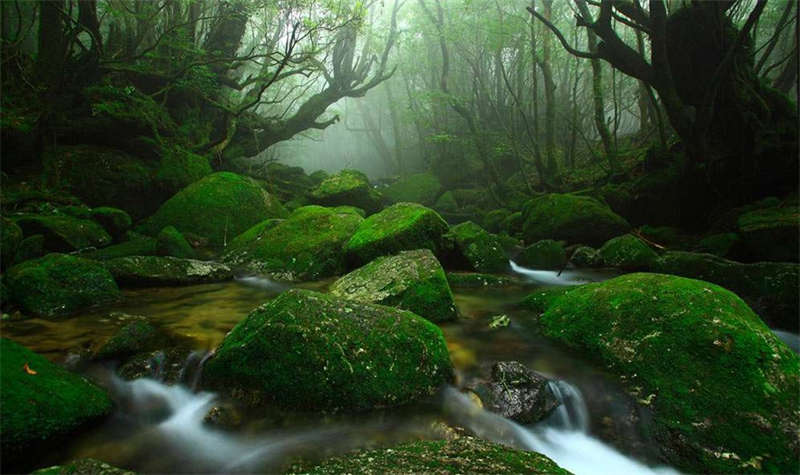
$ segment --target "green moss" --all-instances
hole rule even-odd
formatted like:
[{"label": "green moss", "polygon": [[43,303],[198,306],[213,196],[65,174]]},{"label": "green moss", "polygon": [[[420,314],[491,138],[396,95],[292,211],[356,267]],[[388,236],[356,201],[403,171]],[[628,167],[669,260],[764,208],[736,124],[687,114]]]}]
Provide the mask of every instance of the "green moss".
[{"label": "green moss", "polygon": [[537,269],[563,269],[566,264],[567,260],[566,252],[561,242],[548,239],[544,239],[533,244],[524,249],[516,258],[516,262],[521,265]]},{"label": "green moss", "polygon": [[632,393],[653,410],[657,438],[665,445],[677,446],[672,462],[684,470],[695,472],[742,472],[755,463],[766,472],[793,473],[799,469],[796,455],[798,422],[796,413],[800,391],[800,359],[770,331],[752,310],[736,295],[716,285],[701,281],[657,274],[630,274],[601,283],[580,286],[550,300],[539,319],[543,333],[604,363],[609,370],[621,376]]},{"label": "green moss", "polygon": [[42,234],[45,240],[44,244],[45,248],[51,251],[67,252],[92,247],[102,247],[111,243],[111,237],[100,225],[93,221],[74,218],[70,216],[56,215],[49,216],[33,215],[23,215],[18,217],[14,217],[14,221],[21,227],[25,235]]},{"label": "green moss", "polygon": [[433,254],[427,249],[421,250],[405,251],[393,256],[382,256],[338,279],[330,288],[330,294],[358,301],[393,306],[410,311],[433,322],[451,321],[457,318],[456,306],[443,269]]},{"label": "green moss", "polygon": [[106,360],[123,360],[136,354],[162,349],[170,346],[170,339],[161,331],[143,319],[134,321],[121,328],[109,339],[101,346],[95,354],[95,359]]},{"label": "green moss", "polygon": [[36,234],[23,239],[18,248],[13,260],[13,264],[18,264],[28,260],[34,259],[44,255],[44,236],[40,234]]},{"label": "green moss", "polygon": [[509,231],[503,227],[503,222],[513,213],[506,209],[496,209],[488,212],[484,217],[483,222],[487,230],[493,233],[498,233],[502,231]]},{"label": "green moss", "polygon": [[388,255],[404,250],[429,249],[438,255],[442,251],[444,244],[443,236],[448,230],[447,223],[434,211],[421,205],[410,203],[397,203],[369,217],[361,223],[357,230],[345,245],[345,251],[350,261],[356,264],[364,264],[382,255]]},{"label": "green moss", "polygon": [[337,274],[346,270],[343,247],[363,220],[360,216],[350,211],[341,212],[338,208],[332,209],[319,206],[306,206],[296,210],[285,220],[266,220],[249,229],[234,239],[223,256],[223,261],[236,266],[243,266],[259,272],[270,273],[285,280],[312,280]]},{"label": "green moss", "polygon": [[2,452],[4,467],[23,457],[31,457],[43,444],[68,435],[91,424],[111,411],[112,402],[104,391],[86,380],[55,365],[43,357],[6,338],[0,338],[0,399],[4,402],[0,406],[0,431],[2,443]]},{"label": "green moss", "polygon": [[508,267],[508,260],[501,242],[495,235],[489,233],[473,222],[468,221],[452,227],[447,237],[454,241],[456,254],[455,261],[466,262],[470,270],[489,273],[506,271]]},{"label": "green moss", "polygon": [[295,466],[289,469],[289,473],[329,474],[352,473],[434,473],[438,474],[451,473],[457,474],[466,473],[517,473],[570,474],[544,455],[534,452],[522,451],[485,441],[481,439],[466,436],[450,440],[432,440],[408,442],[391,448],[364,450],[326,460],[313,467]]},{"label": "green moss", "polygon": [[116,208],[108,207],[99,207],[91,210],[90,214],[91,218],[103,226],[114,238],[118,238],[124,235],[132,226],[132,218],[124,211]]},{"label": "green moss", "polygon": [[501,225],[502,229],[506,231],[510,235],[514,236],[521,235],[524,221],[522,212],[518,211],[511,214],[502,221]]},{"label": "green moss", "polygon": [[126,241],[97,250],[81,254],[81,257],[97,260],[104,260],[122,257],[154,255],[156,252],[157,239],[141,235]]},{"label": "green moss", "polygon": [[452,191],[445,191],[437,200],[433,207],[439,212],[448,213],[456,212],[459,206],[455,199],[454,195]]},{"label": "green moss", "polygon": [[720,257],[724,257],[731,253],[741,242],[741,237],[736,233],[720,233],[716,234],[710,235],[702,239],[698,244],[700,250]]},{"label": "green moss", "polygon": [[611,238],[627,232],[631,227],[624,219],[613,212],[606,206],[591,197],[551,193],[528,201],[523,208],[523,233],[526,241],[533,242],[543,239],[565,240],[569,243],[579,243],[591,245],[599,245]]},{"label": "green moss", "polygon": [[786,206],[760,209],[742,214],[738,219],[737,224],[738,231],[751,254],[758,259],[791,262],[795,262],[799,260],[800,238],[800,212],[797,206]]},{"label": "green moss", "polygon": [[0,231],[0,262],[2,262],[3,268],[9,266],[13,261],[19,247],[23,240],[23,230],[15,223],[3,217],[0,221],[2,228]]},{"label": "green moss", "polygon": [[467,288],[476,287],[504,287],[518,283],[510,277],[501,275],[466,272],[447,272],[446,276],[451,287],[463,287]]},{"label": "green moss", "polygon": [[438,387],[452,379],[452,367],[441,330],[430,322],[409,312],[378,305],[361,303],[305,290],[292,289],[256,309],[229,333],[204,368],[203,381],[217,388],[241,388],[259,392],[283,406],[310,410],[317,409],[357,411],[405,404],[434,393]]},{"label": "green moss", "polygon": [[366,213],[363,209],[352,206],[338,206],[333,208],[334,211],[338,213],[349,213],[357,215],[363,218],[366,217]]},{"label": "green moss", "polygon": [[102,261],[102,265],[108,269],[120,285],[138,286],[183,285],[225,281],[234,278],[231,269],[225,265],[213,262],[157,256],[129,256]]},{"label": "green moss", "polygon": [[195,258],[196,254],[194,250],[181,233],[173,226],[167,226],[160,231],[157,237],[156,250],[156,255],[167,256],[171,256],[181,258]]},{"label": "green moss", "polygon": [[361,208],[370,213],[378,211],[381,207],[381,195],[375,191],[369,183],[368,178],[363,173],[356,170],[343,170],[326,178],[310,193],[309,198],[313,203],[325,206],[349,205]]},{"label": "green moss", "polygon": [[163,204],[155,214],[146,220],[138,230],[146,234],[154,235],[170,224],[183,233],[193,233],[207,238],[213,248],[222,248],[236,236],[256,224],[268,218],[287,216],[287,212],[277,200],[266,192],[252,179],[228,172],[219,172],[207,176],[182,190]]},{"label": "green moss", "polygon": [[207,158],[193,153],[178,146],[174,146],[163,149],[158,168],[156,169],[155,178],[156,182],[162,187],[167,190],[178,190],[182,189],[212,173],[212,169]]},{"label": "green moss", "polygon": [[428,206],[433,205],[438,195],[441,188],[441,184],[436,176],[430,173],[419,173],[404,177],[387,187],[381,190],[383,195],[387,197],[392,203],[401,202],[413,202],[422,204]]},{"label": "green moss", "polygon": [[34,471],[31,475],[135,475],[135,472],[130,471],[118,468],[104,462],[95,459],[87,458],[72,461],[63,465],[49,467]]},{"label": "green moss", "polygon": [[327,171],[322,170],[318,170],[314,172],[312,172],[309,176],[309,177],[315,184],[316,185],[320,183],[330,176],[329,175]]},{"label": "green moss", "polygon": [[91,260],[60,254],[48,254],[42,258],[26,261],[11,268],[6,275],[6,281],[13,300],[27,312],[37,315],[49,317],[69,314],[85,307],[114,300],[119,297],[119,290],[111,274],[101,265]]},{"label": "green moss", "polygon": [[574,266],[579,268],[592,267],[597,267],[602,266],[602,261],[598,255],[597,250],[588,246],[578,246],[573,252],[569,260]]},{"label": "green moss", "polygon": [[598,254],[604,265],[608,266],[621,268],[627,270],[645,270],[650,268],[658,256],[649,246],[640,239],[630,234],[626,234],[609,240],[599,249]]}]

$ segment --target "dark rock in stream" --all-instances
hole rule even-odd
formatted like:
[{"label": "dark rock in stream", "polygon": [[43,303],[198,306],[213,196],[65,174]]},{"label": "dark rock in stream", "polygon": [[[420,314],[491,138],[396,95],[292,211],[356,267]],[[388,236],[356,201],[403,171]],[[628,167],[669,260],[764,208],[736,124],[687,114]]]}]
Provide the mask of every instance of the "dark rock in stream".
[{"label": "dark rock in stream", "polygon": [[122,360],[138,354],[169,346],[171,339],[165,332],[147,322],[145,317],[141,317],[121,328],[98,349],[93,358],[100,360]]},{"label": "dark rock in stream", "polygon": [[217,282],[233,279],[233,273],[229,267],[220,263],[190,259],[181,259],[173,257],[147,256],[129,256],[103,261],[103,265],[109,270],[118,284],[133,286],[164,285],[186,285]]},{"label": "dark rock in stream", "polygon": [[558,406],[558,402],[548,387],[548,379],[516,361],[494,363],[492,368],[491,381],[477,384],[474,390],[481,399],[486,409],[524,424],[534,423],[542,419]]}]

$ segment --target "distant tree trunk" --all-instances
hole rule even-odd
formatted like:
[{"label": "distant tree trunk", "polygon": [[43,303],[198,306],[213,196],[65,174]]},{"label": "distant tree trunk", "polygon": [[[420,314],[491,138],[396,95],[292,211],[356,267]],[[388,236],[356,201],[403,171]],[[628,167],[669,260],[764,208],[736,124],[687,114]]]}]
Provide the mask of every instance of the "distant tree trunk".
[{"label": "distant tree trunk", "polygon": [[41,0],[39,4],[39,18],[38,45],[36,67],[36,75],[39,80],[49,91],[56,88],[60,84],[67,53],[67,39],[65,35],[65,26],[62,12],[64,5],[63,0]]},{"label": "distant tree trunk", "polygon": [[[795,20],[794,42],[791,55],[781,72],[773,83],[773,87],[784,93],[789,93],[793,87],[797,87],[798,75],[798,54],[800,54],[800,50],[798,50],[798,42],[800,38],[800,20]],[[800,88],[796,89],[797,96],[796,100],[800,101]]]},{"label": "distant tree trunk", "polygon": [[[531,100],[532,106],[532,135],[531,139],[532,143],[534,159],[534,164],[538,174],[540,182],[546,190],[550,185],[549,174],[545,167],[539,142],[539,130],[538,71],[539,60],[537,52],[537,41],[535,23],[531,18],[530,29],[530,44],[532,64],[532,96]],[[535,0],[531,0],[530,8],[535,10]]]},{"label": "distant tree trunk", "polygon": [[[556,86],[551,67],[551,35],[544,35],[543,42],[543,51],[541,65],[542,74],[544,79],[545,95],[545,130],[546,166],[551,179],[557,174],[557,164],[555,156],[555,128],[556,124],[555,103],[555,92]],[[552,18],[552,10],[553,0],[543,0],[543,16],[549,20]]]},{"label": "distant tree trunk", "polygon": [[386,81],[385,84],[386,97],[392,124],[393,138],[394,145],[393,149],[394,155],[394,160],[397,166],[398,171],[401,175],[405,175],[406,173],[404,160],[402,154],[402,144],[401,129],[393,94],[391,83],[391,81]]}]

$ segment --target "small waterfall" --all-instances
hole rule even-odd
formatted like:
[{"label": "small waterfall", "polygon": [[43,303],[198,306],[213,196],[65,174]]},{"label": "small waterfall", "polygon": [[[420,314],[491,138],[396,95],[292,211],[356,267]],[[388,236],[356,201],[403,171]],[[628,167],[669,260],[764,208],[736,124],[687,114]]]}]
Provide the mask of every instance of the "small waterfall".
[{"label": "small waterfall", "polygon": [[213,353],[209,351],[193,351],[190,352],[181,368],[178,381],[186,386],[193,391],[197,389],[202,371],[203,366],[208,359]]},{"label": "small waterfall", "polygon": [[583,271],[565,270],[560,272],[556,271],[542,270],[534,270],[521,266],[510,260],[509,263],[511,267],[512,271],[524,276],[530,280],[542,285],[559,286],[563,286],[580,285],[598,280],[590,278],[590,275]]},{"label": "small waterfall", "polygon": [[589,429],[589,415],[587,406],[580,391],[574,386],[562,380],[550,381],[548,384],[550,390],[560,404],[548,419],[548,423],[568,431],[578,431],[584,433],[588,433]]},{"label": "small waterfall", "polygon": [[796,353],[800,353],[800,335],[786,331],[776,329],[772,329],[773,333],[782,341],[793,351]]},{"label": "small waterfall", "polygon": [[236,281],[248,286],[254,287],[274,292],[282,292],[290,288],[290,286],[286,284],[274,281],[264,276],[241,276],[235,278]]}]

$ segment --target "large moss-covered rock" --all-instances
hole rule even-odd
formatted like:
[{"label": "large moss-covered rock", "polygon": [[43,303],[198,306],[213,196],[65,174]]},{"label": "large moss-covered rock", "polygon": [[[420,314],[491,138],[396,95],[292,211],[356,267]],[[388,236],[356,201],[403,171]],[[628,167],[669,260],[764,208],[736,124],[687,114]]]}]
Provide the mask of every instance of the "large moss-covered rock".
[{"label": "large moss-covered rock", "polygon": [[602,283],[586,285],[558,292],[543,300],[539,323],[545,335],[591,356],[622,377],[631,392],[653,411],[656,436],[664,446],[664,456],[679,468],[692,472],[742,472],[754,469],[777,473],[796,473],[799,467],[800,443],[796,435],[799,428],[800,358],[778,339],[751,309],[735,294],[711,283],[667,275],[638,273],[625,275]]},{"label": "large moss-covered rock", "polygon": [[449,440],[426,440],[410,442],[388,448],[364,450],[341,456],[328,459],[313,467],[295,466],[289,470],[293,473],[326,474],[357,473],[430,473],[443,474],[488,473],[496,474],[515,473],[566,475],[570,473],[545,456],[536,452],[522,451],[469,436],[465,436]]},{"label": "large moss-covered rock", "polygon": [[223,256],[223,261],[238,266],[243,266],[255,271],[272,274],[284,280],[312,280],[342,273],[346,268],[343,247],[364,219],[349,209],[329,208],[318,206],[307,206],[295,210],[286,220],[267,220],[251,228],[234,239]]},{"label": "large moss-covered rock", "polygon": [[310,410],[319,409],[356,411],[405,404],[429,395],[452,377],[452,369],[447,348],[440,329],[430,322],[410,312],[384,306],[362,303],[305,290],[292,289],[256,309],[229,333],[204,368],[203,381],[215,388],[240,389],[257,392],[283,406]]},{"label": "large moss-covered rock", "polygon": [[433,208],[440,212],[445,213],[453,213],[457,211],[459,206],[455,199],[454,195],[452,191],[447,191],[440,195],[433,206]]},{"label": "large moss-covered rock", "polygon": [[602,260],[604,265],[608,266],[621,268],[627,270],[642,270],[649,269],[658,256],[649,246],[640,239],[630,234],[626,234],[609,240],[599,249],[598,254]]},{"label": "large moss-covered rock", "polygon": [[770,325],[793,330],[798,330],[798,314],[800,303],[800,265],[791,263],[783,263],[765,262],[746,264],[728,260],[709,254],[694,253],[678,251],[671,251],[663,254],[654,262],[652,269],[658,272],[699,279],[715,283],[738,294]]},{"label": "large moss-covered rock", "polygon": [[570,243],[579,243],[598,246],[611,238],[625,233],[630,229],[630,225],[622,218],[605,205],[591,197],[566,194],[558,194],[552,193],[529,200],[524,206],[522,218],[523,222],[522,231],[526,241],[533,242],[543,239],[565,240]]},{"label": "large moss-covered rock", "polygon": [[578,246],[573,252],[569,260],[574,266],[579,268],[584,267],[597,267],[602,266],[602,260],[599,256],[597,250],[588,246]]},{"label": "large moss-covered rock", "polygon": [[17,224],[7,219],[3,218],[0,221],[0,225],[2,225],[2,229],[0,229],[0,262],[2,262],[2,267],[8,267],[13,262],[17,251],[23,239],[23,231]]},{"label": "large moss-covered rock", "polygon": [[135,472],[122,469],[113,466],[105,462],[90,458],[79,459],[60,465],[45,468],[34,471],[31,475],[135,475]]},{"label": "large moss-covered rock", "polygon": [[[36,235],[29,236],[22,240],[13,259],[13,264],[18,264],[25,261],[43,256],[45,253],[44,242],[44,236],[40,234],[34,234]],[[10,261],[8,264],[12,264]]]},{"label": "large moss-covered rock", "polygon": [[383,195],[387,197],[391,202],[414,202],[429,206],[433,205],[441,189],[441,184],[436,176],[430,173],[419,173],[404,177],[387,187],[381,190]]},{"label": "large moss-covered rock", "polygon": [[85,307],[114,300],[119,297],[119,290],[111,274],[100,264],[94,261],[68,255],[52,253],[38,259],[26,261],[9,269],[5,277],[12,299],[26,312],[36,315],[49,317],[69,314]]},{"label": "large moss-covered rock", "polygon": [[173,226],[167,226],[158,233],[156,247],[156,255],[169,256],[181,258],[193,258],[197,256],[194,250],[182,234]]},{"label": "large moss-covered rock", "polygon": [[111,244],[112,238],[104,228],[92,220],[80,219],[63,215],[23,215],[13,219],[22,229],[24,234],[28,236],[36,234],[44,235],[44,245],[47,250],[58,252],[69,252],[92,247],[99,248]]},{"label": "large moss-covered rock", "polygon": [[166,190],[175,191],[180,190],[212,173],[212,169],[207,158],[189,151],[180,147],[174,146],[161,148],[161,155],[159,163],[155,173],[155,179],[159,187]]},{"label": "large moss-covered rock", "polygon": [[403,250],[428,249],[440,256],[445,245],[443,236],[448,230],[448,224],[434,211],[421,205],[413,203],[397,203],[369,217],[361,223],[356,231],[344,247],[350,261],[358,265],[366,263],[382,255],[393,254]]},{"label": "large moss-covered rock", "polygon": [[454,262],[466,264],[467,269],[485,273],[500,272],[508,269],[508,259],[504,251],[502,244],[496,235],[490,233],[471,221],[466,221],[450,228],[448,237],[452,239],[455,245],[454,254]]},{"label": "large moss-covered rock", "polygon": [[90,214],[91,218],[99,223],[116,239],[124,235],[132,226],[132,220],[128,213],[118,208],[106,207],[99,207],[91,210]]},{"label": "large moss-covered rock", "polygon": [[154,235],[170,224],[183,233],[192,233],[207,238],[212,247],[221,248],[236,236],[265,219],[284,217],[288,214],[278,200],[265,191],[252,179],[228,172],[219,172],[207,176],[182,190],[164,203],[155,214],[146,220],[138,230],[146,234]]},{"label": "large moss-covered rock", "polygon": [[4,471],[23,458],[34,456],[49,443],[53,443],[90,425],[111,411],[112,403],[106,392],[83,378],[60,368],[43,357],[6,338],[0,338],[0,400],[0,439],[2,443],[2,460]]},{"label": "large moss-covered rock", "polygon": [[364,209],[368,213],[374,213],[381,208],[381,195],[372,188],[366,175],[356,170],[343,170],[324,179],[309,195],[310,201],[318,205],[329,206],[349,205]]},{"label": "large moss-covered rock", "polygon": [[548,239],[544,239],[533,244],[524,249],[516,258],[517,263],[524,266],[536,269],[563,269],[567,261],[566,251],[561,242]]},{"label": "large moss-covered rock", "polygon": [[100,249],[88,252],[82,253],[81,257],[98,260],[105,260],[123,257],[155,255],[157,246],[157,239],[147,236],[133,234],[128,240]]},{"label": "large moss-covered rock", "polygon": [[130,256],[105,260],[101,263],[110,271],[114,278],[120,285],[137,286],[184,285],[225,281],[233,278],[233,273],[228,266],[215,262],[159,256]]},{"label": "large moss-covered rock", "polygon": [[737,221],[738,232],[751,255],[757,260],[766,260],[796,262],[800,259],[800,213],[797,206],[786,206],[761,209],[742,214]]},{"label": "large moss-covered rock", "polygon": [[393,306],[410,311],[431,321],[438,322],[453,320],[457,318],[456,306],[444,271],[435,256],[427,249],[422,250],[404,251],[392,256],[382,256],[342,277],[331,286],[330,294],[358,301]]},{"label": "large moss-covered rock", "polygon": [[503,227],[503,222],[513,213],[507,209],[502,208],[490,211],[484,216],[483,223],[487,230],[493,233],[507,232],[508,230]]},{"label": "large moss-covered rock", "polygon": [[143,318],[139,318],[121,328],[104,343],[95,353],[94,358],[101,360],[122,360],[137,354],[157,350],[171,346],[171,340],[165,332],[149,323]]}]

